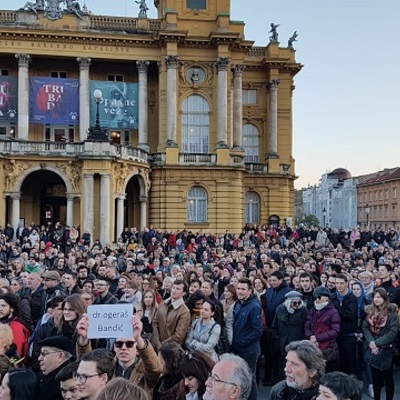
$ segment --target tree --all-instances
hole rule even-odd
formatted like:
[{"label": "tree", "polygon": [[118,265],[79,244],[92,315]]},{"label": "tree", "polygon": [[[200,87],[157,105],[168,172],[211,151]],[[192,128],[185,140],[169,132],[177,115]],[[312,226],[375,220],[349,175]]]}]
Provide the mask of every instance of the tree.
[{"label": "tree", "polygon": [[320,225],[320,223],[318,219],[315,215],[311,214],[309,215],[307,215],[303,216],[296,220],[296,225],[303,224],[310,227],[310,226],[319,227]]}]

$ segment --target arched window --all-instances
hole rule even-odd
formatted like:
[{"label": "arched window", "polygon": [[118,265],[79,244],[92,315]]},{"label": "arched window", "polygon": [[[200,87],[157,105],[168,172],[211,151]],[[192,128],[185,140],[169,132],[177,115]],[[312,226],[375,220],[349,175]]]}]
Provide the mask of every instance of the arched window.
[{"label": "arched window", "polygon": [[250,163],[259,163],[259,130],[255,125],[251,124],[243,124],[243,147],[245,151],[245,162]]},{"label": "arched window", "polygon": [[207,193],[203,188],[199,187],[195,187],[190,189],[188,193],[187,202],[187,221],[197,223],[203,222],[207,222]]},{"label": "arched window", "polygon": [[206,99],[198,95],[191,95],[183,102],[182,119],[182,148],[184,153],[209,153],[209,148],[210,109]]},{"label": "arched window", "polygon": [[245,198],[245,223],[249,223],[258,224],[260,223],[260,200],[258,194],[254,192],[247,192]]}]

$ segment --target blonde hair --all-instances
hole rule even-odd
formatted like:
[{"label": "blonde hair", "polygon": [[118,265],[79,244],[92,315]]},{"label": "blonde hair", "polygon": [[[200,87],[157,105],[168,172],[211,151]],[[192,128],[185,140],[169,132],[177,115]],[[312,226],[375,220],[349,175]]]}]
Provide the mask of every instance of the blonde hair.
[{"label": "blonde hair", "polygon": [[14,339],[13,334],[11,327],[7,324],[0,324],[0,336],[3,340],[5,348],[5,350],[8,350],[12,344]]},{"label": "blonde hair", "polygon": [[138,400],[149,400],[146,392],[141,388],[137,386],[131,382],[123,378],[114,378],[107,384],[98,396],[97,400],[129,400],[133,399]]}]

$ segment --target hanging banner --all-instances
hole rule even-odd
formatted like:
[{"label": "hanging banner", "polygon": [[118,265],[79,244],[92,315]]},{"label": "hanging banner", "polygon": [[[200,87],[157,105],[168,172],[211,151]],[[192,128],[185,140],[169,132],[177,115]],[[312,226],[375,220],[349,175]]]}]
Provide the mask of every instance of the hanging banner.
[{"label": "hanging banner", "polygon": [[102,94],[102,98],[99,104],[99,120],[101,128],[118,129],[138,129],[138,84],[121,82],[90,81],[91,126],[95,126],[97,106],[94,96],[94,90],[100,90]]},{"label": "hanging banner", "polygon": [[48,77],[35,77],[30,79],[30,123],[57,124],[62,124],[75,125],[79,124],[79,80],[75,79],[47,78]]},{"label": "hanging banner", "polygon": [[17,118],[18,92],[18,79],[15,77],[4,76],[0,76],[0,121],[16,122]]}]

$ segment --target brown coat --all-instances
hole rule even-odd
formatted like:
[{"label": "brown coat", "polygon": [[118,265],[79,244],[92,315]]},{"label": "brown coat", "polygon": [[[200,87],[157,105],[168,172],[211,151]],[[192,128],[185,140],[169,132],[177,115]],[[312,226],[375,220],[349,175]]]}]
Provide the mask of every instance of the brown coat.
[{"label": "brown coat", "polygon": [[190,311],[184,303],[183,301],[175,308],[171,303],[173,299],[169,298],[159,305],[157,314],[153,321],[153,330],[154,342],[160,347],[162,344],[170,342],[175,342],[182,346],[185,342],[186,336],[190,326],[191,320]]}]

